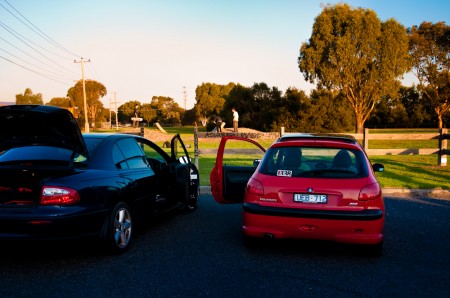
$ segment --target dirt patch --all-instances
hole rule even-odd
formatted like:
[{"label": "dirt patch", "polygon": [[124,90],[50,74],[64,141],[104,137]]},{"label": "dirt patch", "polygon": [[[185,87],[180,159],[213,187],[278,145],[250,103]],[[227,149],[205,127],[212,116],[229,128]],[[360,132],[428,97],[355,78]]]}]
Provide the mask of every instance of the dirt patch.
[{"label": "dirt patch", "polygon": [[[170,142],[173,136],[172,134],[166,134],[158,130],[148,129],[144,129],[144,137],[154,142],[166,142],[166,141]],[[119,131],[121,133],[131,133],[136,134],[140,133],[140,128],[124,128]],[[261,133],[260,131],[248,128],[239,128],[239,132],[242,133]],[[223,131],[225,133],[231,133],[234,131],[233,128],[224,128]]]}]

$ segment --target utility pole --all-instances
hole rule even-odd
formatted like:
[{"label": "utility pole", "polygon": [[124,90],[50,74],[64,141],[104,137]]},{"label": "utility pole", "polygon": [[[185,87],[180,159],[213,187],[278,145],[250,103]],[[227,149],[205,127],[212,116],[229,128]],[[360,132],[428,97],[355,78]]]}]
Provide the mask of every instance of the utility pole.
[{"label": "utility pole", "polygon": [[[84,98],[84,107],[85,125],[85,133],[89,133],[89,123],[87,109],[87,103],[85,85],[84,66],[84,61],[82,57],[80,61],[78,61],[74,60],[74,63],[81,63],[82,77],[83,96]],[[90,59],[86,61],[86,62],[90,62]]]},{"label": "utility pole", "polygon": [[111,104],[111,96],[109,99],[109,117],[110,115],[109,120],[109,127],[111,130],[112,126],[112,122],[111,117],[112,117]]},{"label": "utility pole", "polygon": [[114,110],[116,118],[116,130],[118,130],[118,111],[117,107],[116,92],[114,92]]},{"label": "utility pole", "polygon": [[186,86],[183,86],[184,100],[184,108],[186,112],[186,107],[187,97],[186,93],[187,94],[186,90]]}]

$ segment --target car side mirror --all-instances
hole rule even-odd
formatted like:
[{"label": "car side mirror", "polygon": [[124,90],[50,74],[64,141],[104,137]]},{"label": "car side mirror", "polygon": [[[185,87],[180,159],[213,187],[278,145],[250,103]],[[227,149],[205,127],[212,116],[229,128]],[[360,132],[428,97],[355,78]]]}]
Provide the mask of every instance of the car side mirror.
[{"label": "car side mirror", "polygon": [[382,164],[376,163],[372,165],[372,167],[375,173],[376,172],[383,172],[384,170],[384,166]]},{"label": "car side mirror", "polygon": [[181,164],[186,164],[190,162],[191,161],[190,158],[189,158],[185,156],[180,156],[182,157],[178,157],[180,158],[178,159]]},{"label": "car side mirror", "polygon": [[255,159],[253,162],[253,166],[257,167],[260,163],[261,161],[261,159]]}]

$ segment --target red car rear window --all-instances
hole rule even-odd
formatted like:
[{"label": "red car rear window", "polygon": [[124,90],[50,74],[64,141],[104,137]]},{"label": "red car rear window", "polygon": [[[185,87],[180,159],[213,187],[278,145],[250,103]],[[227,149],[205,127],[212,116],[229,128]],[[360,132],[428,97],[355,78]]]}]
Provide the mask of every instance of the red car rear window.
[{"label": "red car rear window", "polygon": [[368,163],[363,152],[359,150],[342,148],[285,146],[287,147],[272,147],[266,152],[259,170],[260,173],[274,176],[332,178],[359,178],[368,176]]}]

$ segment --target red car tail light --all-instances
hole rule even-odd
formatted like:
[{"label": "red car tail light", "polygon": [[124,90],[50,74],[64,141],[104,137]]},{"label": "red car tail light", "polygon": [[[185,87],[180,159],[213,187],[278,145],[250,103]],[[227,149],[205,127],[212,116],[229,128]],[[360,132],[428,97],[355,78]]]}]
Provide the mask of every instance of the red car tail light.
[{"label": "red car tail light", "polygon": [[368,185],[361,189],[359,196],[359,200],[362,201],[372,200],[377,199],[381,197],[381,189],[378,183],[374,183],[369,185]]},{"label": "red car tail light", "polygon": [[246,191],[251,194],[260,196],[263,195],[264,195],[264,189],[262,183],[256,179],[250,178],[250,179],[247,184]]},{"label": "red car tail light", "polygon": [[42,190],[40,200],[40,205],[70,205],[78,203],[81,200],[77,191],[69,188],[61,187],[45,186]]}]

